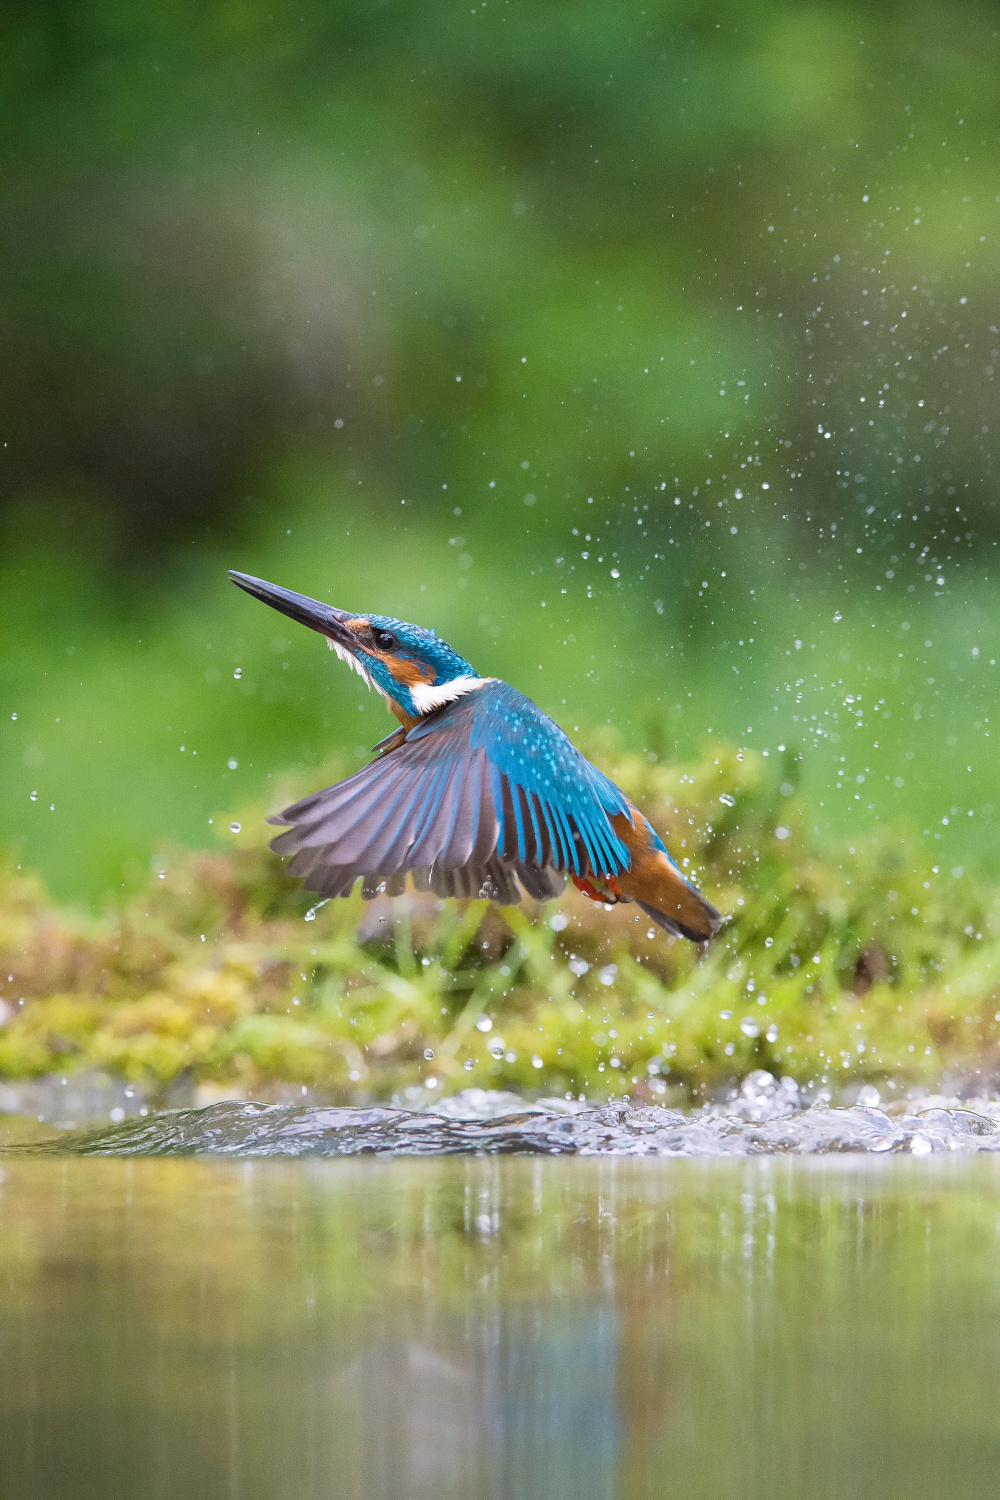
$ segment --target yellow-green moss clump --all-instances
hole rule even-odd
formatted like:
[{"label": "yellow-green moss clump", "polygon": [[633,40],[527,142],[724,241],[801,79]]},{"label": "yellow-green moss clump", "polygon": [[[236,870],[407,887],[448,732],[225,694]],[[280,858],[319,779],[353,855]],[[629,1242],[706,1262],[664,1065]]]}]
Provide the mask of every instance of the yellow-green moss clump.
[{"label": "yellow-green moss clump", "polygon": [[1000,1064],[1000,893],[933,868],[906,838],[880,836],[823,859],[809,846],[795,798],[780,795],[790,768],[727,748],[688,768],[667,767],[634,755],[596,755],[643,809],[729,921],[705,953],[658,931],[632,906],[601,909],[573,892],[543,908],[496,909],[413,894],[394,902],[333,901],[309,917],[309,899],[264,846],[261,816],[243,820],[255,832],[229,854],[179,853],[143,896],[99,922],[75,920],[50,908],[36,883],[10,873],[0,883],[0,987],[6,1023],[0,1029],[0,1078],[17,1079],[96,1066],[134,1082],[162,1100],[179,1080],[216,1084],[251,1095],[270,1092],[278,1081],[309,1085],[339,1100],[388,1097],[417,1083],[442,1093],[471,1085],[604,1097],[698,1098],[756,1068],[836,1088],[852,1083],[937,1084],[949,1067],[989,1088]]}]

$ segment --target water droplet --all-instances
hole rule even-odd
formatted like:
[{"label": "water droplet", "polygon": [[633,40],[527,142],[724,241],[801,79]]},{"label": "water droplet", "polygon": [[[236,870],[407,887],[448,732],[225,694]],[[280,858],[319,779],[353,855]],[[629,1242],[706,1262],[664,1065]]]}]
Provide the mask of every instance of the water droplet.
[{"label": "water droplet", "polygon": [[620,578],[620,571],[616,568],[611,568],[611,576],[614,580]]},{"label": "water droplet", "polygon": [[543,1059],[536,1054],[532,1058],[532,1066],[537,1069],[541,1069],[544,1065]]},{"label": "water droplet", "polygon": [[728,793],[720,794],[719,801],[726,806],[731,807],[735,805],[735,797]]},{"label": "water droplet", "polygon": [[493,1021],[487,1016],[483,1015],[478,1018],[476,1022],[476,1029],[484,1033],[488,1032],[492,1029]]},{"label": "water droplet", "polygon": [[11,719],[16,721],[19,715],[15,712],[11,714]]},{"label": "water droplet", "polygon": [[429,1061],[434,1058],[434,1051],[430,1048],[426,1048],[423,1053],[424,1059]]},{"label": "water droplet", "polygon": [[778,1040],[779,1034],[779,1030],[777,1025],[773,1023],[768,1026],[765,1033],[766,1039],[769,1043],[774,1043]]},{"label": "water droplet", "polygon": [[308,922],[313,922],[319,909],[326,905],[330,898],[326,898],[315,905],[306,912],[304,920]]},{"label": "water droplet", "polygon": [[231,833],[238,834],[241,830],[241,824],[237,821],[232,821],[229,826]]},{"label": "water droplet", "polygon": [[238,667],[234,670],[233,677],[238,680],[243,676],[242,667]]},{"label": "water droplet", "polygon": [[559,932],[563,931],[567,927],[569,918],[564,914],[558,912],[550,920],[550,928],[554,931]]},{"label": "water droplet", "polygon": [[740,1029],[743,1034],[749,1038],[756,1038],[760,1032],[760,1028],[758,1022],[754,1019],[750,1017],[745,1017],[740,1023]]},{"label": "water droplet", "polygon": [[234,770],[238,768],[238,761],[234,758],[230,758],[227,763],[229,769]]},{"label": "water droplet", "polygon": [[31,791],[29,795],[30,801],[34,802],[38,800],[38,795],[39,795],[37,791]]}]

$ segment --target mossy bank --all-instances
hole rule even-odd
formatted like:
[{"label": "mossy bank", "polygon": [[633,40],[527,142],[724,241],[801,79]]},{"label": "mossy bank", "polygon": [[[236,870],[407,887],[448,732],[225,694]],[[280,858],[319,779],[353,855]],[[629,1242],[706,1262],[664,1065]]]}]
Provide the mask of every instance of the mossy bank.
[{"label": "mossy bank", "polygon": [[98,1068],[135,1083],[155,1102],[185,1081],[265,1096],[278,1083],[305,1084],[337,1100],[386,1099],[413,1085],[442,1094],[473,1085],[602,1098],[700,1099],[758,1068],[837,1091],[862,1082],[893,1089],[968,1076],[981,1093],[1000,1081],[1000,891],[933,865],[906,832],[857,841],[832,854],[811,847],[796,800],[794,763],[725,748],[683,768],[591,744],[590,751],[643,809],[728,921],[716,942],[704,952],[664,935],[631,907],[599,908],[572,891],[547,906],[499,910],[416,895],[364,904],[358,896],[310,910],[310,899],[265,847],[262,809],[243,810],[230,852],[176,852],[143,895],[97,922],[52,908],[38,883],[9,869],[0,885],[0,1078],[19,1079]]}]

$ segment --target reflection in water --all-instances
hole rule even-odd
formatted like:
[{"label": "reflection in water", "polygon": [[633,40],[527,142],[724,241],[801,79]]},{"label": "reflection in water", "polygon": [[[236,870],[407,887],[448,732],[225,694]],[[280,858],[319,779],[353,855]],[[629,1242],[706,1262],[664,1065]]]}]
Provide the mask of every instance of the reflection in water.
[{"label": "reflection in water", "polygon": [[355,1439],[360,1462],[353,1493],[371,1495],[542,1496],[556,1500],[596,1500],[614,1493],[617,1427],[615,1377],[617,1353],[613,1312],[605,1307],[567,1309],[565,1316],[541,1322],[534,1313],[484,1319],[477,1327],[445,1325],[401,1344],[397,1337],[375,1345],[354,1359],[335,1379],[336,1406]]},{"label": "reflection in water", "polygon": [[1000,1365],[1000,1179],[993,1159],[726,1162],[514,1159],[244,1161],[7,1158],[0,1190],[0,1495],[18,1500],[128,1500],[201,1496],[240,1500],[424,1500],[574,1500],[666,1496],[839,1500],[849,1495],[978,1497],[991,1489],[1000,1458],[996,1395]]}]

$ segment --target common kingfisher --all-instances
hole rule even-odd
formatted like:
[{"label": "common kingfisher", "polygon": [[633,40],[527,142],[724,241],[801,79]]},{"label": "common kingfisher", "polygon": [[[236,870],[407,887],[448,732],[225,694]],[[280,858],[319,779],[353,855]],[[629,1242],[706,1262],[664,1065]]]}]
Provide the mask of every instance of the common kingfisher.
[{"label": "common kingfisher", "polygon": [[501,905],[519,904],[522,890],[539,902],[561,894],[567,873],[580,891],[598,903],[633,902],[666,931],[700,943],[715,935],[722,918],[676,867],[656,831],[626,795],[575,748],[561,728],[526,697],[499,678],[483,677],[433,631],[386,616],[342,610],[234,570],[231,580],[251,595],[324,636],[328,646],[384,697],[401,726],[373,748],[378,758],[344,780],[299,801],[268,821],[287,829],[270,844],[278,854],[293,856],[288,869],[322,897],[348,896],[360,876],[364,898],[402,893],[408,874],[418,889],[461,898],[487,898]]}]

